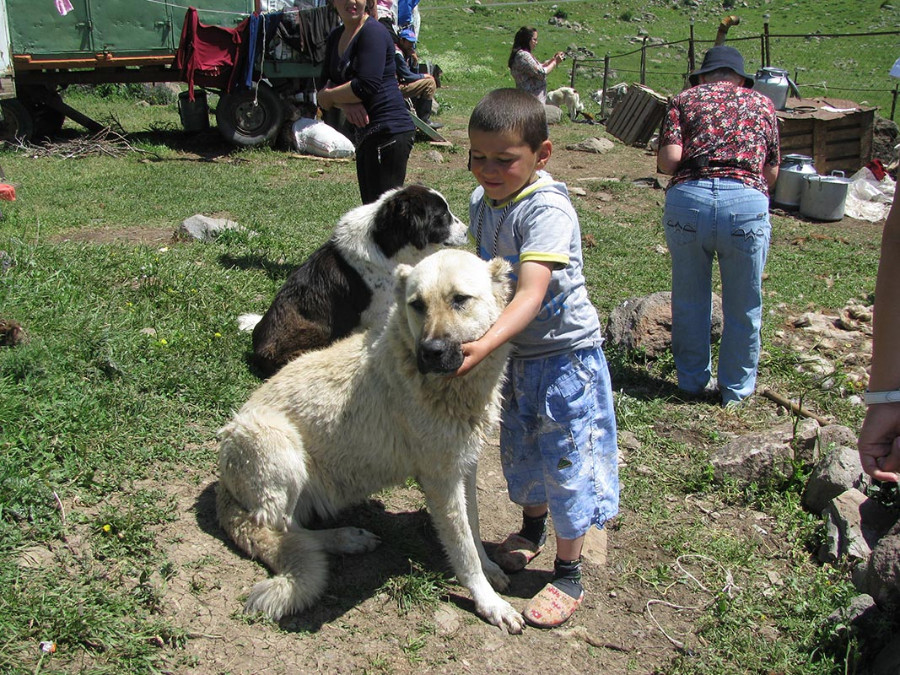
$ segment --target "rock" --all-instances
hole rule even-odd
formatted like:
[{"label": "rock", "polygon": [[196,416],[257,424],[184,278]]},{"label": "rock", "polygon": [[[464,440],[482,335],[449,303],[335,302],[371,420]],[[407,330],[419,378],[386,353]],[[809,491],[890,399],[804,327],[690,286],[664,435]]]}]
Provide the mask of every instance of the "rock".
[{"label": "rock", "polygon": [[896,519],[896,515],[877,501],[868,498],[858,490],[851,488],[832,499],[822,514],[829,520],[828,539],[818,558],[824,562],[834,562],[846,558],[864,561],[868,560],[873,548],[888,531]]},{"label": "rock", "polygon": [[885,646],[878,655],[872,665],[871,671],[871,675],[897,675],[900,671],[900,636]]},{"label": "rock", "polygon": [[243,229],[233,221],[225,219],[213,218],[201,214],[197,214],[188,218],[182,222],[176,234],[179,238],[191,238],[200,241],[209,241],[213,240],[226,230],[239,230]]},{"label": "rock", "polygon": [[793,472],[792,463],[794,455],[790,445],[784,443],[782,431],[776,430],[767,432],[753,433],[737,437],[715,452],[711,458],[715,480],[722,482],[727,476],[745,485],[755,482],[763,484],[782,480]]},{"label": "rock", "polygon": [[881,538],[875,546],[869,560],[867,575],[867,581],[868,591],[882,610],[893,613],[900,611],[900,522],[896,522],[887,535]]},{"label": "rock", "polygon": [[614,143],[608,139],[591,137],[583,140],[576,144],[571,144],[566,146],[567,150],[579,151],[599,154],[603,154],[609,151],[615,147]]},{"label": "rock", "polygon": [[[606,340],[631,352],[640,350],[647,358],[656,358],[670,348],[671,340],[671,293],[666,291],[652,294],[643,298],[628,299],[615,308],[610,314],[605,333]],[[713,295],[711,342],[721,337],[722,322],[721,300],[717,295]]]},{"label": "rock", "polygon": [[562,118],[562,109],[552,105],[545,104],[544,108],[548,125],[553,124],[559,124]]},{"label": "rock", "polygon": [[844,447],[839,447],[827,453],[814,469],[807,483],[802,496],[802,504],[813,513],[821,513],[834,498],[851,488],[860,488],[864,483],[861,478],[863,473],[858,453],[855,449]]},{"label": "rock", "polygon": [[857,434],[852,430],[846,426],[834,424],[821,427],[818,431],[818,446],[820,456],[825,456],[828,451],[834,448],[841,446],[855,449],[857,441]]},{"label": "rock", "polygon": [[841,626],[849,627],[855,631],[864,635],[877,628],[878,624],[883,620],[883,614],[877,606],[873,598],[867,594],[861,594],[854,597],[848,606],[837,610],[827,617],[827,622],[833,627],[839,630]]},{"label": "rock", "polygon": [[437,164],[442,164],[444,161],[444,157],[439,151],[435,150],[431,150],[426,153],[426,158],[430,161]]},{"label": "rock", "polygon": [[598,530],[597,528],[591,527],[585,536],[582,554],[584,559],[598,566],[605,567],[607,563],[607,529]]},{"label": "rock", "polygon": [[461,625],[460,619],[458,613],[448,605],[442,604],[440,608],[434,613],[434,622],[437,635],[442,636],[448,636],[457,633]]}]

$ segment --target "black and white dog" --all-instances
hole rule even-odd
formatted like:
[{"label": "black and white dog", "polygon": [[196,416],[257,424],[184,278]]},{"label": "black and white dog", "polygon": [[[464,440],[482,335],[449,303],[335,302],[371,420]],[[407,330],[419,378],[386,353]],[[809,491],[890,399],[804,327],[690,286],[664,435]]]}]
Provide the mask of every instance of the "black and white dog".
[{"label": "black and white dog", "polygon": [[467,226],[452,213],[446,200],[439,192],[420,185],[412,185],[386,192],[376,202],[353,208],[339,220],[329,240],[315,251],[301,266],[292,272],[263,316],[245,314],[238,318],[242,330],[252,330],[253,364],[262,376],[270,376],[298,354],[326,346],[360,328],[383,324],[393,299],[393,271],[398,264],[414,265],[428,255],[445,246],[464,246],[466,241]]}]

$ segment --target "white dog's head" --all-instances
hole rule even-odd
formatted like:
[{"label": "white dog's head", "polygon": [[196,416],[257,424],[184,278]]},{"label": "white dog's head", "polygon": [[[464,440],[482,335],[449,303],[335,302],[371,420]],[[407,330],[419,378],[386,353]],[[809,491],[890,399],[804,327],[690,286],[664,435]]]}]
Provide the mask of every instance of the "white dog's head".
[{"label": "white dog's head", "polygon": [[425,258],[414,267],[401,265],[395,274],[397,310],[406,320],[408,327],[408,347],[415,352],[417,367],[420,373],[451,373],[458,369],[463,360],[461,344],[479,339],[499,317],[508,302],[511,287],[509,263],[499,258],[486,262],[463,250],[452,249],[437,252]]}]

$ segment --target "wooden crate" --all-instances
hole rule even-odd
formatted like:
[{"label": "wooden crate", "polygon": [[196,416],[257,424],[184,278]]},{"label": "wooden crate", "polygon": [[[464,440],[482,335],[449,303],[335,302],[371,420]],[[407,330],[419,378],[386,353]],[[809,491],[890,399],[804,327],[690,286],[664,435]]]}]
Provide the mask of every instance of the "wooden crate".
[{"label": "wooden crate", "polygon": [[665,115],[667,98],[640,84],[629,85],[628,91],[624,98],[613,110],[606,124],[607,132],[628,145],[645,145],[657,131]]},{"label": "wooden crate", "polygon": [[[779,124],[781,154],[800,154],[812,157],[817,173],[824,175],[836,170],[842,170],[849,176],[871,160],[875,108],[860,106],[854,102],[827,98],[805,99],[788,98],[786,110],[777,112]],[[827,108],[834,108],[840,112],[831,111]]]}]

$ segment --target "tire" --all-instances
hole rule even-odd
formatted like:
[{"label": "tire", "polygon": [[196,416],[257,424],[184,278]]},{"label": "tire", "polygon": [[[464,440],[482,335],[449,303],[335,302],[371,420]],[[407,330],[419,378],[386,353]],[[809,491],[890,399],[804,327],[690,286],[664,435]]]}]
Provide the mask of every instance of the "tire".
[{"label": "tire", "polygon": [[27,107],[16,98],[0,100],[0,112],[2,112],[2,120],[0,120],[0,140],[13,143],[30,140],[34,135],[34,120]]},{"label": "tire", "polygon": [[223,137],[230,142],[244,146],[255,146],[271,143],[275,138],[284,120],[284,109],[279,98],[270,87],[260,84],[257,92],[247,89],[243,89],[221,94],[216,110],[216,119],[218,128]]},{"label": "tire", "polygon": [[44,138],[58,134],[62,128],[66,117],[64,113],[52,107],[51,102],[62,102],[59,92],[53,87],[38,85],[26,85],[17,88],[17,97],[29,113],[33,121],[33,138]]},{"label": "tire", "polygon": [[34,125],[34,136],[40,138],[54,136],[60,132],[66,119],[66,115],[59,111],[46,105],[40,105],[33,111]]}]

